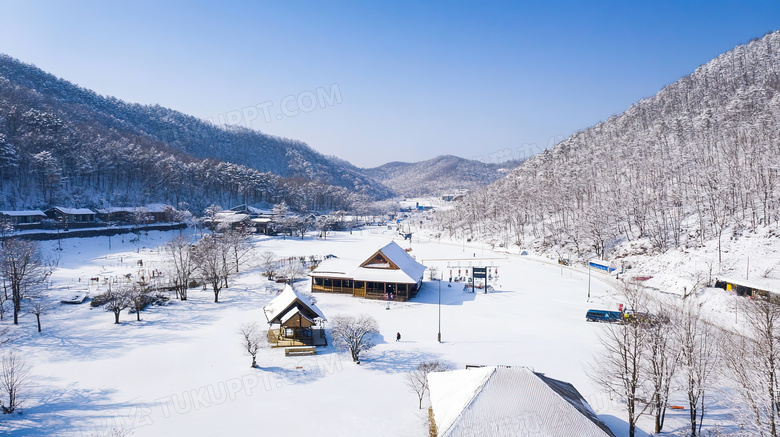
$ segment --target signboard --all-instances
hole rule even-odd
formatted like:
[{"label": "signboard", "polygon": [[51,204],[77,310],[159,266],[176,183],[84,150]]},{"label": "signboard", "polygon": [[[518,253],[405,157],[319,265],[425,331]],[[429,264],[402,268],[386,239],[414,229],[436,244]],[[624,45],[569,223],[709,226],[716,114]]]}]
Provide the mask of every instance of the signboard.
[{"label": "signboard", "polygon": [[487,278],[487,268],[485,267],[474,267],[472,276],[476,279],[476,278],[485,279]]}]

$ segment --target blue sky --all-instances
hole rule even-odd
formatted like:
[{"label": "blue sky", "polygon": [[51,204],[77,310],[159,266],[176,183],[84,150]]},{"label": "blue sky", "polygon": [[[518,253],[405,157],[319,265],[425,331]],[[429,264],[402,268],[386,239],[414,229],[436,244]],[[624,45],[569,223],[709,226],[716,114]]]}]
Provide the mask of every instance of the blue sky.
[{"label": "blue sky", "polygon": [[368,167],[391,161],[420,161],[446,153],[491,161],[527,154],[622,111],[725,51],[780,27],[780,1],[627,1],[463,2],[457,1],[319,2],[54,1],[0,1],[0,51],[85,87],[131,102],[158,104],[216,122],[229,121],[271,134],[305,141],[316,150]]}]

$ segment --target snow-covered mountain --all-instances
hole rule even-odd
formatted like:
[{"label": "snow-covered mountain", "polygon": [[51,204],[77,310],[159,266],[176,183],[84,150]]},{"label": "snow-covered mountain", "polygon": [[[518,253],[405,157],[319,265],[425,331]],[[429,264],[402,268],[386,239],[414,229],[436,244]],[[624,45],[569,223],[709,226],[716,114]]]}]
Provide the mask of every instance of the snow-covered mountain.
[{"label": "snow-covered mountain", "polygon": [[345,207],[356,194],[367,199],[385,198],[392,194],[388,188],[361,173],[333,162],[300,141],[276,137],[240,127],[219,127],[185,114],[162,107],[128,103],[111,97],[104,97],[4,55],[0,55],[0,175],[3,207],[39,206],[56,201],[74,199],[76,203],[87,205],[103,202],[112,204],[153,201],[203,203],[237,203],[286,200],[291,205],[309,208]]},{"label": "snow-covered mountain", "polygon": [[444,155],[428,160],[414,163],[398,162],[391,162],[375,168],[363,169],[364,174],[371,175],[376,179],[391,188],[399,195],[406,197],[415,197],[433,195],[438,195],[444,192],[462,189],[472,190],[483,187],[508,174],[520,162],[512,161],[500,164],[490,164],[449,155]]},{"label": "snow-covered mountain", "polygon": [[[576,134],[524,163],[509,175],[485,189],[472,193],[458,208],[440,216],[440,225],[451,235],[490,240],[497,245],[531,247],[551,253],[585,257],[595,255],[607,258],[632,255],[630,248],[652,253],[701,247],[716,242],[715,260],[722,258],[722,243],[759,230],[770,239],[780,234],[780,32],[774,32],[736,48],[697,68],[693,73],[669,85],[652,97],[638,102],[623,113]],[[777,239],[766,244],[777,246]]]}]

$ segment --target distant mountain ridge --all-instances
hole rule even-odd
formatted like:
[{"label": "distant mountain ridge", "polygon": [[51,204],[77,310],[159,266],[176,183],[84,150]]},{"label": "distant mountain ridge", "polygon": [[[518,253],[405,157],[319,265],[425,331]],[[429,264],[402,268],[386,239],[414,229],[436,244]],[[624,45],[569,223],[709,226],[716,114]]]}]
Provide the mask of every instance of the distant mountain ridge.
[{"label": "distant mountain ridge", "polygon": [[414,163],[398,162],[391,162],[375,168],[362,169],[363,173],[371,176],[391,188],[399,195],[406,197],[413,197],[439,195],[445,192],[462,189],[471,190],[483,187],[506,175],[519,164],[519,160],[498,164],[490,164],[479,161],[466,159],[451,155],[442,155],[429,160]]},{"label": "distant mountain ridge", "polygon": [[[251,179],[261,177],[246,175],[250,183],[230,182],[240,185],[232,195],[218,196],[232,200],[279,200],[284,197],[290,204],[302,203],[294,198],[302,185],[315,184],[321,192],[340,190],[321,189],[321,185],[333,186],[372,199],[386,198],[393,194],[388,188],[361,173],[334,163],[302,142],[268,135],[241,127],[219,127],[191,116],[156,105],[151,106],[128,103],[112,97],[104,97],[5,55],[0,55],[0,132],[3,136],[3,144],[10,144],[16,157],[28,162],[32,155],[46,151],[52,154],[50,165],[60,165],[65,177],[63,186],[53,186],[54,191],[73,191],[73,181],[80,178],[70,174],[66,161],[90,158],[88,154],[77,157],[62,154],[82,151],[88,143],[97,147],[105,147],[111,140],[142,147],[147,150],[162,153],[181,164],[194,165],[195,161],[217,160],[236,173],[256,171],[263,175],[265,186],[251,188]],[[170,201],[172,197],[154,193],[154,189],[134,180],[131,185],[147,193],[136,196],[150,200]],[[21,196],[20,203],[32,206],[42,202],[48,193],[17,192],[9,197]],[[35,126],[34,112],[60,127],[46,133]],[[67,143],[68,152],[60,148],[48,149],[41,135],[59,143]],[[290,179],[297,188],[288,190],[277,184],[289,186],[283,179]],[[316,201],[302,207],[327,207],[328,202],[318,206]],[[0,162],[8,170],[15,168],[12,162]],[[10,176],[12,172],[4,171],[1,176]],[[116,196],[110,201],[123,202]],[[248,196],[247,190],[259,192]],[[339,197],[348,197],[348,193],[342,192]],[[317,194],[303,195],[312,199]],[[55,139],[52,135],[66,135]],[[96,162],[86,163],[91,168]],[[27,170],[40,170],[32,167]]]}]

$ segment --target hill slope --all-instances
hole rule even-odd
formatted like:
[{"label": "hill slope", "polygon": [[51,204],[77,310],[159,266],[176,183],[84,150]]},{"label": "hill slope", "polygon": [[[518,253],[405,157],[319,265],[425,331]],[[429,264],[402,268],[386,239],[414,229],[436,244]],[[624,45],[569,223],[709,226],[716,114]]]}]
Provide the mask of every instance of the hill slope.
[{"label": "hill slope", "polygon": [[[308,207],[328,207],[333,200],[342,205],[351,192],[378,199],[390,196],[390,190],[358,172],[334,163],[301,142],[267,135],[243,128],[221,128],[182,113],[161,107],[131,104],[81,88],[7,56],[0,55],[0,144],[5,150],[1,160],[4,200],[0,202],[7,206],[34,206],[73,195],[86,205],[100,200],[122,203],[141,199],[167,201],[184,200],[201,204],[209,195],[217,201],[231,202],[286,199],[290,203]],[[139,161],[144,153],[157,156],[150,158],[153,165],[166,161],[172,168],[162,169],[145,181],[123,171],[132,167],[135,173],[150,169]],[[122,196],[116,194],[117,187],[104,185],[105,175],[109,171],[126,186]],[[183,189],[168,179],[178,173],[186,177],[184,182],[199,181],[193,188]],[[216,191],[198,195],[196,187],[207,187],[213,185]],[[117,153],[132,161],[131,167],[116,168],[123,161]],[[319,196],[339,197],[321,202],[313,200]],[[44,151],[50,155],[33,158]]]},{"label": "hill slope", "polygon": [[632,249],[611,250],[623,243],[636,242],[637,251],[663,252],[673,248],[701,247],[712,241],[722,242],[763,227],[773,230],[768,235],[780,233],[780,31],[738,47],[697,68],[695,72],[664,88],[656,95],[635,104],[625,112],[578,133],[530,160],[491,186],[470,196],[460,208],[442,216],[439,224],[452,235],[488,239],[499,245],[516,245],[584,257],[595,254],[607,258],[630,255]]}]

